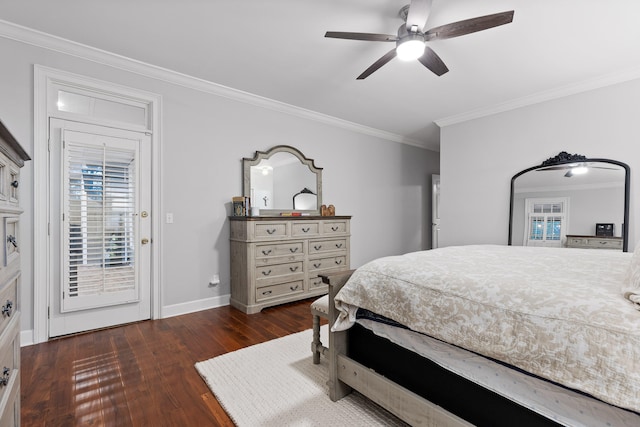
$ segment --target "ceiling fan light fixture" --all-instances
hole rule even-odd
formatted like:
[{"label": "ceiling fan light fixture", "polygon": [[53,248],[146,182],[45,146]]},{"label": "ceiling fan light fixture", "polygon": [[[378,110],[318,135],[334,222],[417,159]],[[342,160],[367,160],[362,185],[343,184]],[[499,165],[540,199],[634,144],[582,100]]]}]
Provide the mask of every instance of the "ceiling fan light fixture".
[{"label": "ceiling fan light fixture", "polygon": [[410,35],[398,42],[396,49],[397,57],[401,60],[406,61],[413,60],[417,59],[423,55],[425,49],[425,45],[424,38],[417,34],[414,35]]},{"label": "ceiling fan light fixture", "polygon": [[588,167],[584,165],[580,165],[582,166],[578,166],[571,169],[572,175],[577,175],[586,174],[588,171]]}]

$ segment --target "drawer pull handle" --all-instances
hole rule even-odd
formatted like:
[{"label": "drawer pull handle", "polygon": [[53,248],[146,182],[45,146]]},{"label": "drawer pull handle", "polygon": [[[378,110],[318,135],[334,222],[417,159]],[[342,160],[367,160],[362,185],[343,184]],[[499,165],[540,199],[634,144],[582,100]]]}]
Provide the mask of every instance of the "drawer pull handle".
[{"label": "drawer pull handle", "polygon": [[12,313],[13,306],[13,302],[11,300],[7,300],[6,304],[2,306],[1,312],[3,316],[8,317],[10,317]]},{"label": "drawer pull handle", "polygon": [[342,264],[342,259],[339,259],[335,260],[335,263],[338,265]]},{"label": "drawer pull handle", "polygon": [[267,276],[271,274],[271,270],[265,271],[263,269],[262,274],[265,276]]},{"label": "drawer pull handle", "polygon": [[343,244],[342,243],[338,243],[334,246],[336,246],[336,248],[341,248]]},{"label": "drawer pull handle", "polygon": [[299,248],[297,247],[293,247],[295,248],[290,248],[290,252],[292,253],[296,253],[297,252]]},{"label": "drawer pull handle", "polygon": [[289,268],[291,272],[294,272],[298,270],[299,266],[294,266],[296,267],[291,267]]},{"label": "drawer pull handle", "polygon": [[332,232],[333,230],[334,232],[339,230],[339,226],[332,226],[331,228]]},{"label": "drawer pull handle", "polygon": [[18,180],[15,180],[11,182],[11,186],[15,188],[18,188],[19,184]]},{"label": "drawer pull handle", "polygon": [[16,236],[10,235],[7,238],[7,242],[13,244],[13,245],[16,249],[18,246],[17,241],[15,237]]},{"label": "drawer pull handle", "polygon": [[299,285],[294,286],[296,287],[292,286],[291,285],[290,290],[293,291],[297,290],[299,287]]},{"label": "drawer pull handle", "polygon": [[308,227],[306,228],[302,228],[302,230],[305,234],[306,233],[310,231],[310,228]]},{"label": "drawer pull handle", "polygon": [[317,263],[317,264],[315,263],[313,264],[315,268],[319,268],[321,265],[321,263]]},{"label": "drawer pull handle", "polygon": [[0,386],[5,386],[8,384],[10,376],[10,370],[9,368],[5,366],[3,369],[2,373],[2,377],[0,379]]},{"label": "drawer pull handle", "polygon": [[266,230],[269,235],[270,235],[276,232],[276,229],[268,229]]},{"label": "drawer pull handle", "polygon": [[270,290],[268,291],[266,291],[262,292],[263,297],[264,296],[269,295],[273,292]]},{"label": "drawer pull handle", "polygon": [[314,249],[317,251],[319,251],[322,247],[322,245],[314,245]]},{"label": "drawer pull handle", "polygon": [[267,256],[268,255],[273,251],[270,249],[268,250],[262,250],[263,255]]}]

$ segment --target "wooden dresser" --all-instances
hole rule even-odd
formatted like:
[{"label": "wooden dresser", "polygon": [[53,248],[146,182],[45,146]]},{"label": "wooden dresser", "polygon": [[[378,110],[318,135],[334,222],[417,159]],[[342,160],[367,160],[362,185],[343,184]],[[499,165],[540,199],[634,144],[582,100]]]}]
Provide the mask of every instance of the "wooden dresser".
[{"label": "wooden dresser", "polygon": [[305,217],[230,217],[231,231],[230,235],[231,255],[231,306],[249,314],[254,314],[266,307],[320,295],[327,293],[327,287],[318,275],[350,269],[350,216],[323,217],[318,215]]},{"label": "wooden dresser", "polygon": [[5,245],[0,245],[0,426],[20,426],[20,342],[19,338],[20,326],[20,252],[23,249],[19,226],[19,215],[23,212],[19,205],[20,169],[30,157],[0,121],[0,224]]},{"label": "wooden dresser", "polygon": [[566,247],[571,248],[605,249],[622,250],[623,248],[623,241],[622,237],[592,236],[571,235],[567,235],[567,242]]}]

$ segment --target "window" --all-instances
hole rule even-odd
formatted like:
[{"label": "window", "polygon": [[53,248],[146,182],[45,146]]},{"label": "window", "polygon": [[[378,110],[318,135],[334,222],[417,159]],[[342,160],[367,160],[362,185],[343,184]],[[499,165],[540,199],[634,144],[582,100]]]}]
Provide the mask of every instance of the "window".
[{"label": "window", "polygon": [[562,246],[567,226],[568,198],[561,198],[557,199],[525,199],[525,209],[527,228],[526,226],[525,244],[528,246]]}]

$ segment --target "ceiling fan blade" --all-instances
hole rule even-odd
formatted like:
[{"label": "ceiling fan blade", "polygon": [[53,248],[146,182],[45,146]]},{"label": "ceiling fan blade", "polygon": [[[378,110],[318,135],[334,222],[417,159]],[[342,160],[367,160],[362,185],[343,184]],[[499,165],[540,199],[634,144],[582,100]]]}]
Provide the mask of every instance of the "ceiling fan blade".
[{"label": "ceiling fan blade", "polygon": [[406,27],[408,32],[410,32],[412,27],[416,25],[418,32],[423,32],[429,15],[431,10],[432,0],[411,0],[410,6],[408,12],[406,22]]},{"label": "ceiling fan blade", "polygon": [[449,71],[447,67],[441,59],[430,47],[426,46],[424,53],[418,60],[420,62],[427,68],[439,77]]},{"label": "ceiling fan blade", "polygon": [[379,59],[362,73],[362,74],[357,77],[357,80],[361,80],[364,79],[380,68],[391,60],[396,57],[396,49],[394,48]]},{"label": "ceiling fan blade", "polygon": [[354,40],[371,41],[394,42],[398,40],[398,37],[395,35],[368,33],[346,32],[339,32],[327,31],[324,37],[331,38],[347,39]]},{"label": "ceiling fan blade", "polygon": [[426,41],[444,39],[456,37],[484,30],[506,24],[511,23],[513,19],[514,11],[508,11],[465,20],[452,23],[430,29],[425,34]]}]

